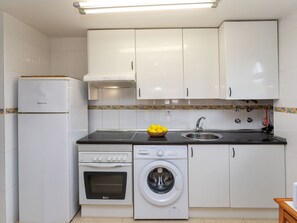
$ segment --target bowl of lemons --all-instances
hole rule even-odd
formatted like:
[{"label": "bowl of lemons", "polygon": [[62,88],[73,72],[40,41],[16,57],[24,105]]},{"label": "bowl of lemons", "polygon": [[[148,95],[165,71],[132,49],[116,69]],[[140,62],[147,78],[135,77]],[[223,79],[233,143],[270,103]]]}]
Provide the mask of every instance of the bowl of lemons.
[{"label": "bowl of lemons", "polygon": [[147,130],[148,134],[152,137],[161,137],[165,136],[168,131],[168,129],[164,126],[157,124],[151,124],[148,128]]}]

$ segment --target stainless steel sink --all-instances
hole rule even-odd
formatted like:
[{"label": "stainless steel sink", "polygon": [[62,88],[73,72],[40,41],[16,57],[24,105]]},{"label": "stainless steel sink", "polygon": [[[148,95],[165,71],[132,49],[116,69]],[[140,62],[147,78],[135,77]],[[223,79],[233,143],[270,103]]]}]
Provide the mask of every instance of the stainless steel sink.
[{"label": "stainless steel sink", "polygon": [[213,141],[221,139],[223,136],[221,134],[208,132],[189,132],[187,133],[182,133],[181,135],[186,138],[194,140],[203,141]]}]

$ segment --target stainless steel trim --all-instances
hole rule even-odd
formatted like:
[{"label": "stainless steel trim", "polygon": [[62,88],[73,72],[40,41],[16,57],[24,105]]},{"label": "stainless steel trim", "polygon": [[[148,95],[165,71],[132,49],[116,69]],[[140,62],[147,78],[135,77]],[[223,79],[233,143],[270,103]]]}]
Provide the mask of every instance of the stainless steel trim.
[{"label": "stainless steel trim", "polygon": [[[220,133],[206,132],[189,132],[185,133],[182,133],[181,136],[188,139],[196,141],[215,141],[220,139],[223,138],[223,135],[219,134]],[[203,135],[207,135],[209,134],[217,136],[219,138],[213,139],[205,139],[201,138],[203,139],[195,138],[189,138],[187,135],[189,134],[194,134]]]}]

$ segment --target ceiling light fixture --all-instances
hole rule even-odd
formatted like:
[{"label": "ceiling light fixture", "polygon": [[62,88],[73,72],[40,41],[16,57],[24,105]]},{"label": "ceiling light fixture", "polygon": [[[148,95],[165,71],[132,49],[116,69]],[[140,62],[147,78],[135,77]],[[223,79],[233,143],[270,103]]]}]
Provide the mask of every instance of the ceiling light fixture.
[{"label": "ceiling light fixture", "polygon": [[73,6],[79,10],[80,14],[108,13],[121,12],[134,12],[147,11],[170,10],[188,9],[207,8],[216,8],[220,0],[188,0],[184,1],[178,0],[132,0],[128,1],[120,0],[100,0],[102,1],[82,2],[73,2]]}]

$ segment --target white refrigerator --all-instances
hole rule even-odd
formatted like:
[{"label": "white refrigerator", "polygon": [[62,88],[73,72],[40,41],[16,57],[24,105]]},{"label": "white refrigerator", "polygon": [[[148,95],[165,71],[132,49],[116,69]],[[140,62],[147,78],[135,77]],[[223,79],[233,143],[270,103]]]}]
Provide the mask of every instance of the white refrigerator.
[{"label": "white refrigerator", "polygon": [[88,133],[87,86],[84,82],[67,77],[21,77],[18,83],[18,107],[19,111],[18,120],[18,147],[19,151],[18,155],[19,163],[19,205],[20,223],[69,223],[79,209],[78,194],[78,157],[76,141]]}]

